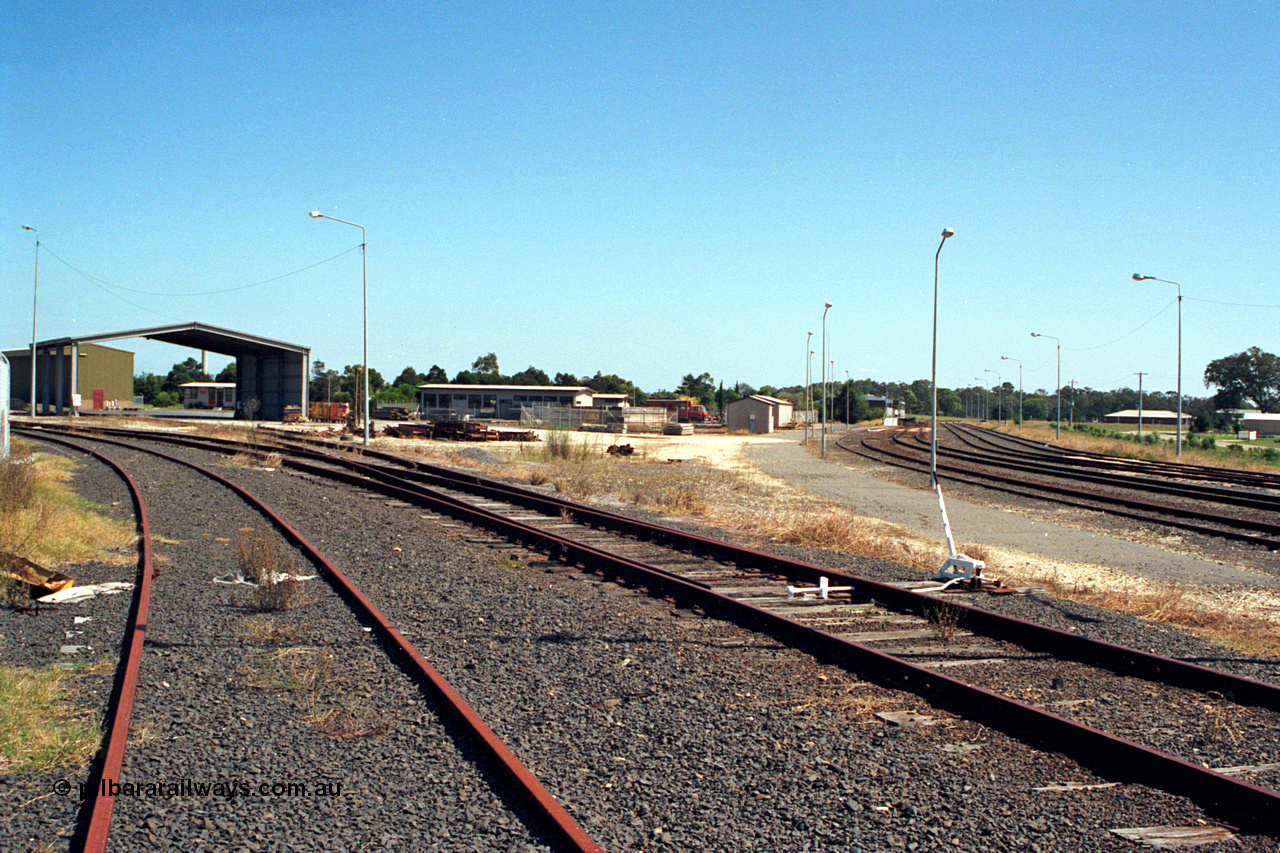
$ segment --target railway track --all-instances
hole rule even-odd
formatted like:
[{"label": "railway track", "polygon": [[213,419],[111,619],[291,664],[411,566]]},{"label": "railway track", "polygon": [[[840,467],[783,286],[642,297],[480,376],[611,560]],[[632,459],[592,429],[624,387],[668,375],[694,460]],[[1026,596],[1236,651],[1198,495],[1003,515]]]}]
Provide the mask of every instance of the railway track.
[{"label": "railway track", "polygon": [[[1241,826],[1274,834],[1277,796],[1273,788],[1235,777],[1276,779],[1274,748],[1280,692],[1275,685],[1038,626],[927,594],[639,522],[469,474],[372,454],[355,458],[281,446],[282,462],[306,477],[333,480],[493,532],[493,537],[470,537],[538,568],[556,571],[561,562],[593,571],[763,632],[889,687],[914,691],[937,706],[1071,756],[1103,772],[1190,796]],[[1205,728],[1206,719],[1238,721],[1231,738],[1262,745],[1255,751],[1231,745]],[[1151,731],[1136,708],[1159,706],[1163,726]],[[852,588],[820,597],[820,586]],[[1191,743],[1179,742],[1188,730],[1204,735]],[[1222,773],[1204,767],[1215,760]]]},{"label": "railway track", "polygon": [[[1061,460],[1069,455],[1052,452],[1033,453],[1024,445],[1011,452],[997,449],[985,431],[948,425],[946,432],[969,446],[958,448],[939,443],[938,479],[1042,501],[1104,513],[1113,516],[1280,552],[1280,493],[1270,491],[1269,480],[1253,478],[1251,489],[1205,482],[1211,475],[1200,470],[1195,481],[1188,481],[1192,473],[1164,466],[1149,468],[1107,458],[1087,457],[1088,466]],[[906,470],[928,474],[928,442],[919,429],[888,429],[861,432],[838,440],[836,445],[856,455]],[[987,450],[974,449],[979,441],[987,442]]]},{"label": "railway track", "polygon": [[[389,660],[406,672],[427,700],[427,709],[441,716],[445,727],[459,742],[459,750],[481,765],[503,801],[510,803],[512,822],[526,822],[531,838],[544,840],[553,850],[600,852],[603,848],[594,841],[406,637],[341,570],[279,514],[241,486],[207,467],[134,443],[96,437],[92,441],[150,455],[178,467],[187,468],[226,489],[263,517],[297,550],[300,563],[317,567],[357,620],[373,633]],[[85,783],[79,830],[72,840],[72,849],[93,852],[122,848],[111,835],[112,816],[123,785],[147,784],[151,779],[138,780],[140,767],[126,765],[127,740],[134,703],[146,704],[146,697],[136,697],[148,629],[160,627],[148,622],[155,565],[152,559],[152,540],[146,500],[123,464],[98,450],[85,448],[86,439],[43,435],[42,440],[87,453],[114,469],[128,485],[138,519],[140,557],[137,590],[122,644],[122,658],[117,688],[105,716],[107,722],[101,754]],[[354,761],[357,738],[374,732],[348,728],[341,715],[332,715],[324,723],[330,736],[352,741],[351,756]],[[316,786],[323,773],[322,766],[294,768],[289,779],[309,779],[305,782],[258,782],[258,786]],[[218,781],[243,796],[259,790],[241,777]],[[310,657],[324,662],[340,652],[340,646],[322,648]],[[202,783],[187,777],[185,789],[194,791]],[[220,769],[208,769],[206,778],[215,779]],[[125,787],[123,797],[134,789]]]}]

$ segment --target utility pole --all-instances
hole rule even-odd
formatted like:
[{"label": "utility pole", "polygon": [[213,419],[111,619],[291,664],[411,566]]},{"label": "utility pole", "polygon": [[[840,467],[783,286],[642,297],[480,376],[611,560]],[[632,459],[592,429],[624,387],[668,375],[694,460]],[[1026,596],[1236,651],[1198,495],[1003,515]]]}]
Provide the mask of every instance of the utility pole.
[{"label": "utility pole", "polygon": [[1075,386],[1076,380],[1072,379],[1070,383],[1072,390],[1070,404],[1070,426],[1073,431],[1074,428],[1074,408]]},{"label": "utility pole", "polygon": [[1140,440],[1142,436],[1142,416],[1143,410],[1142,387],[1142,376],[1147,375],[1143,372],[1135,373],[1138,377],[1138,436]]}]

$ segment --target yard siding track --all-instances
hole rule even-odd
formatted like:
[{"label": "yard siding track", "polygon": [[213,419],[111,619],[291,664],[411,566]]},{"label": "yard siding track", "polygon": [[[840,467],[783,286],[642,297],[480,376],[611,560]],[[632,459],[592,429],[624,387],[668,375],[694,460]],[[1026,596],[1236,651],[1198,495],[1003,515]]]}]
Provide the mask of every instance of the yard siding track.
[{"label": "yard siding track", "polygon": [[[667,590],[659,584],[655,584],[654,581],[650,581],[649,587],[651,592],[657,594],[661,594]],[[905,816],[911,817],[911,813],[905,809],[901,809],[896,807],[897,811],[901,811]],[[933,681],[933,685],[936,686],[945,683],[945,679]],[[916,780],[916,784],[923,784],[927,789],[928,783],[923,783],[919,780]],[[980,717],[980,708],[974,708],[974,710]],[[259,476],[259,474],[243,473],[244,475]],[[1271,849],[1267,847],[1267,843],[1263,843],[1263,849]],[[1130,789],[1130,794],[1132,794],[1139,789]],[[608,704],[610,705],[607,707],[616,708],[616,704]],[[726,725],[723,721],[716,725]],[[672,583],[672,581],[663,581],[663,583]],[[818,567],[814,568],[818,570],[823,570]],[[836,583],[835,578],[832,583]],[[910,811],[914,811],[915,807],[914,807]],[[851,809],[851,811],[856,811],[856,809]],[[1070,849],[1065,847],[1061,849]],[[570,628],[565,630],[571,630]],[[924,691],[928,693],[928,690]],[[626,701],[622,702],[626,704]],[[1102,837],[1106,839],[1106,836]],[[794,849],[800,849],[799,847]],[[974,849],[980,849],[979,847]]]}]

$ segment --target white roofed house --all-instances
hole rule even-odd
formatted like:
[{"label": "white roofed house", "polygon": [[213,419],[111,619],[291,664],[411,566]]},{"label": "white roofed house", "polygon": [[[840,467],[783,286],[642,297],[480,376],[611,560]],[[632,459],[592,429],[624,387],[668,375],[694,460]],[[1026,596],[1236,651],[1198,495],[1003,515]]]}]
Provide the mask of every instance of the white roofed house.
[{"label": "white roofed house", "polygon": [[1246,412],[1241,417],[1241,430],[1255,432],[1260,436],[1273,436],[1280,435],[1280,414],[1270,413]]},{"label": "white roofed house", "polygon": [[211,409],[234,408],[236,404],[235,391],[236,393],[236,382],[188,382],[178,386],[182,391],[182,403],[185,408],[198,408]]}]

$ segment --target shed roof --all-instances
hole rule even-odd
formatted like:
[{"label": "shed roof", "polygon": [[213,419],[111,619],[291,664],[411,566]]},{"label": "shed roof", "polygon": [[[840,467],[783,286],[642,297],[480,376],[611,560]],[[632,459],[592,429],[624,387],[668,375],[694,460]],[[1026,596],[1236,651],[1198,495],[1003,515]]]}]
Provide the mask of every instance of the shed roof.
[{"label": "shed roof", "polygon": [[492,393],[496,392],[509,393],[588,393],[593,393],[590,389],[584,386],[546,386],[526,385],[446,384],[427,383],[416,386],[420,391],[435,392],[452,391],[458,393]]},{"label": "shed roof", "polygon": [[40,342],[41,346],[59,346],[136,338],[142,338],[234,356],[272,351],[308,355],[311,348],[291,343],[192,321],[173,325],[149,327],[113,332],[72,336]]},{"label": "shed roof", "polygon": [[[1166,418],[1177,419],[1178,416],[1176,412],[1168,410],[1147,410],[1145,409],[1141,411],[1141,417],[1146,418]],[[1103,418],[1124,417],[1135,418],[1139,417],[1139,411],[1135,409],[1129,409],[1115,412],[1104,415]],[[1191,420],[1192,416],[1185,413],[1181,416],[1185,420]]]}]

